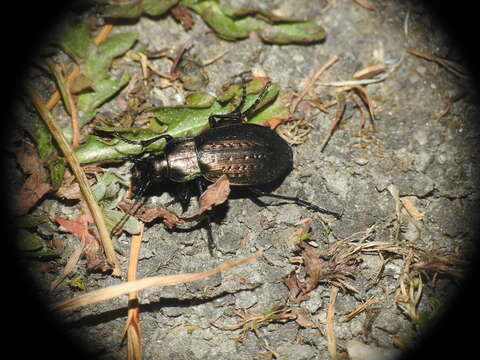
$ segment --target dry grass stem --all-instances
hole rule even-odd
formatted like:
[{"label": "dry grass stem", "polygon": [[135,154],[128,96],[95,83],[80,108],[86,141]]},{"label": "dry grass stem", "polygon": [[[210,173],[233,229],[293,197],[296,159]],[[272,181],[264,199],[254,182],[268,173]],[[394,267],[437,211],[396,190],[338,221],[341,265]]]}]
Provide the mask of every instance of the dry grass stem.
[{"label": "dry grass stem", "polygon": [[376,83],[381,82],[388,78],[402,63],[406,53],[405,51],[401,56],[398,62],[391,67],[385,74],[380,77],[373,79],[350,80],[324,83],[318,83],[322,86],[333,87],[357,86],[362,86]]},{"label": "dry grass stem", "polygon": [[259,251],[249,257],[229,262],[224,263],[211,270],[198,273],[192,273],[173,275],[161,275],[155,276],[111,286],[106,288],[93,291],[65,301],[58,302],[53,305],[52,309],[56,311],[64,311],[76,309],[87,305],[117,297],[121,295],[151,287],[158,286],[169,286],[201,279],[243,264],[250,263],[257,260],[262,255],[263,251]]},{"label": "dry grass stem", "polygon": [[337,94],[337,110],[335,118],[332,122],[328,131],[325,137],[320,146],[320,152],[324,152],[323,151],[331,137],[335,129],[341,120],[343,116],[345,109],[346,101],[345,103],[345,98],[341,93]]},{"label": "dry grass stem", "polygon": [[42,102],[37,93],[32,88],[28,87],[26,89],[28,95],[31,99],[36,109],[47,126],[55,139],[66,159],[80,186],[81,191],[88,205],[90,211],[95,221],[107,260],[112,267],[113,265],[113,271],[112,275],[117,276],[121,276],[121,269],[111,241],[109,231],[107,230],[103,214],[92,193],[86,177],[72,149],[64,136],[62,131],[55,121],[50,112]]},{"label": "dry grass stem", "polygon": [[323,65],[320,68],[313,76],[309,81],[302,91],[295,100],[293,100],[291,105],[290,108],[290,112],[292,115],[295,111],[298,105],[309,91],[312,89],[315,83],[322,73],[335,63],[339,58],[338,56],[334,56],[331,58]]},{"label": "dry grass stem", "polygon": [[207,66],[215,62],[221,58],[228,53],[229,50],[228,49],[214,56],[213,57],[202,62],[202,66]]},{"label": "dry grass stem", "polygon": [[336,340],[334,330],[334,326],[335,304],[338,293],[339,288],[332,286],[330,290],[330,301],[328,307],[326,322],[326,329],[327,345],[331,360],[337,360],[336,344]]},{"label": "dry grass stem", "polygon": [[372,305],[377,304],[380,300],[376,297],[372,297],[364,303],[362,304],[353,311],[350,313],[344,316],[341,321],[343,322],[347,322],[349,321],[362,312]]},{"label": "dry grass stem", "polygon": [[466,68],[455,62],[450,60],[444,59],[434,55],[424,52],[416,50],[410,49],[407,52],[418,57],[434,62],[445,68],[448,71],[452,73],[461,78],[468,78]]},{"label": "dry grass stem", "polygon": [[373,11],[377,11],[376,7],[368,1],[366,0],[354,0],[356,3],[368,10]]},{"label": "dry grass stem", "polygon": [[[128,294],[128,317],[124,328],[122,337],[127,336],[127,358],[130,360],[140,360],[142,357],[142,352],[141,335],[139,317],[139,302],[137,292],[132,292]],[[144,224],[141,222],[140,229],[140,234],[132,236],[130,251],[130,256],[128,270],[127,281],[136,281],[136,276],[138,264],[138,260],[140,251],[144,228]]]}]

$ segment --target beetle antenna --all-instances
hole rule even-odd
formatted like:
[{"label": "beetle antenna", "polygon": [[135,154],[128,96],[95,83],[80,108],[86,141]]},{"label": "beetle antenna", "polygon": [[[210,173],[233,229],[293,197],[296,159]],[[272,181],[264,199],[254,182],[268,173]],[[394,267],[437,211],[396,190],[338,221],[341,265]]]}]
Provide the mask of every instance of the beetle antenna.
[{"label": "beetle antenna", "polygon": [[246,110],[239,115],[242,119],[246,118],[248,119],[252,113],[256,110],[256,108],[258,105],[264,98],[267,93],[270,86],[271,82],[269,79],[262,89],[260,94],[252,105]]}]

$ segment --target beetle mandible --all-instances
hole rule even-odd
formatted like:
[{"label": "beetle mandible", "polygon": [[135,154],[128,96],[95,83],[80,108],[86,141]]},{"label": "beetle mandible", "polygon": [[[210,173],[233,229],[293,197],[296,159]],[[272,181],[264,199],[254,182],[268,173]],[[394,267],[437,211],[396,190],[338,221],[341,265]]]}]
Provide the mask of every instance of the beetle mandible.
[{"label": "beetle mandible", "polygon": [[[259,96],[249,108],[242,112],[245,103],[246,93],[245,82],[242,77],[242,96],[240,102],[233,111],[227,114],[221,114],[211,115],[208,119],[210,128],[200,135],[193,137],[174,138],[170,135],[160,135],[151,139],[138,141],[130,140],[117,133],[118,137],[125,142],[145,147],[161,139],[165,139],[167,144],[163,155],[152,155],[135,161],[132,170],[132,189],[134,198],[141,196],[151,182],[159,182],[165,179],[181,183],[196,180],[199,190],[203,191],[205,187],[203,179],[213,182],[223,175],[227,175],[230,185],[247,187],[258,196],[265,196],[292,201],[297,204],[322,213],[339,217],[338,213],[326,210],[299,198],[268,193],[255,187],[274,182],[291,171],[293,166],[293,152],[288,143],[268,127],[242,122],[254,112],[268,90],[269,81],[263,88]],[[226,123],[219,126],[219,120]]]}]

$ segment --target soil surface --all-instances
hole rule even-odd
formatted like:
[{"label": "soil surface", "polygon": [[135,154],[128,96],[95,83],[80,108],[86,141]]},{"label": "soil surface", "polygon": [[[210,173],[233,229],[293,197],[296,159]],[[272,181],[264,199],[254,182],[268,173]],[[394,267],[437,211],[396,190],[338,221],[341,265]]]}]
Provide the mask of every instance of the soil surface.
[{"label": "soil surface", "polygon": [[[338,59],[321,76],[296,109],[295,118],[304,120],[300,128],[312,130],[294,146],[294,168],[274,193],[295,196],[341,214],[339,219],[293,204],[262,206],[240,192],[214,212],[212,227],[216,245],[213,258],[209,253],[205,231],[189,224],[170,231],[160,222],[148,225],[141,246],[137,277],[207,271],[226,261],[244,258],[264,248],[264,255],[256,261],[185,285],[149,289],[139,292],[141,334],[145,359],[330,359],[327,323],[330,304],[334,308],[333,331],[337,354],[349,352],[360,343],[375,353],[383,351],[388,358],[412,344],[434,313],[441,313],[456,290],[460,259],[467,259],[472,243],[475,209],[478,203],[479,153],[473,150],[480,132],[473,122],[479,117],[470,82],[438,63],[406,52],[414,50],[462,63],[461,56],[425,8],[400,1],[372,2],[374,11],[361,6],[360,1],[341,0],[333,1],[263,1],[261,7],[280,14],[312,19],[326,28],[327,40],[311,45],[272,45],[263,43],[255,33],[243,41],[230,42],[219,39],[195,13],[193,29],[187,32],[170,15],[154,19],[144,17],[127,25],[117,25],[112,32],[135,31],[147,49],[178,48],[196,33],[189,55],[202,62],[228,50],[224,56],[205,67],[210,82],[203,90],[218,95],[222,86],[244,71],[264,72],[281,90],[299,94],[319,68],[336,55]],[[127,313],[127,297],[123,296],[67,313],[67,331],[77,338],[88,339],[88,351],[105,359],[126,359],[126,346],[120,346]],[[295,275],[301,282],[312,277],[304,265],[305,249],[299,249],[291,240],[305,218],[312,218],[311,246],[326,267],[336,261],[344,266],[334,278],[321,280],[302,302],[296,300],[282,278]],[[364,86],[375,117],[372,122],[361,90],[338,92],[341,88],[324,84],[350,80],[357,71],[379,64],[386,70],[373,78],[386,78]],[[63,255],[48,272],[36,273],[36,280],[46,289],[60,273],[78,241],[76,236],[58,233],[66,247]],[[87,292],[124,281],[102,274],[87,274],[81,261],[75,274],[83,274]],[[51,198],[40,204],[42,211],[67,218],[77,216],[79,209]],[[153,105],[175,105],[182,100],[171,87],[147,94]],[[286,306],[282,314],[298,314],[275,321],[241,322],[267,313],[277,306]],[[337,114],[338,102],[345,98],[345,113],[322,152],[320,148]],[[130,238],[124,235],[117,240],[123,272],[127,270]],[[78,295],[65,281],[51,295],[55,301]],[[404,294],[421,292],[421,297],[410,313],[401,305]],[[148,206],[171,202],[170,194],[149,197]],[[100,110],[105,114],[115,114],[120,96]],[[344,317],[372,298],[374,303],[348,320]],[[170,63],[160,58],[153,63],[162,71],[168,72]],[[231,7],[255,6],[257,1],[231,1]],[[140,74],[138,63],[118,65]],[[352,253],[344,263],[334,255]],[[198,206],[194,197],[188,212],[193,212]],[[298,313],[304,311],[307,320],[300,322]],[[181,212],[179,203],[169,208]],[[130,164],[123,167],[127,179]],[[265,202],[278,202],[265,197]]]}]

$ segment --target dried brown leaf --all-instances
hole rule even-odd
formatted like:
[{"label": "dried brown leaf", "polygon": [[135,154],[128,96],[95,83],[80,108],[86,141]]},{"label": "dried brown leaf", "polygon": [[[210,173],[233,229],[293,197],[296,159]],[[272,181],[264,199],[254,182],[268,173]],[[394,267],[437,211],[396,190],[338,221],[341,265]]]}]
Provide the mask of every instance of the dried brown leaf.
[{"label": "dried brown leaf", "polygon": [[90,231],[88,227],[89,221],[89,217],[84,214],[80,214],[76,221],[69,220],[56,217],[56,221],[63,227],[73,234],[79,236],[83,244],[81,255],[85,257],[87,261],[87,268],[90,270],[98,270],[103,272],[109,270],[110,268],[107,264],[103,256],[103,253],[98,241],[94,235]]},{"label": "dried brown leaf", "polygon": [[200,204],[200,209],[191,215],[183,217],[181,217],[182,220],[189,221],[197,218],[205,212],[211,210],[214,206],[219,205],[226,201],[230,193],[230,184],[227,175],[222,175],[215,183],[209,186],[204,193],[202,193],[199,200]]},{"label": "dried brown leaf", "polygon": [[304,328],[319,328],[319,324],[315,322],[311,319],[311,315],[308,309],[299,307],[301,308],[298,308],[292,309],[292,313],[296,315],[296,319],[295,319],[298,325]]},{"label": "dried brown leaf", "polygon": [[22,141],[22,145],[17,149],[16,154],[16,158],[17,162],[21,169],[24,174],[33,174],[37,172],[42,172],[46,175],[42,162],[36,150],[32,145]]},{"label": "dried brown leaf", "polygon": [[188,31],[188,30],[192,29],[193,25],[194,25],[194,21],[191,13],[187,7],[181,4],[175,6],[170,9],[170,11],[175,19],[180,22],[183,28]]},{"label": "dried brown leaf", "polygon": [[51,185],[45,182],[45,176],[40,172],[35,172],[29,176],[22,186],[16,199],[16,207],[15,212],[18,216],[27,214],[34,205],[51,189]]},{"label": "dried brown leaf", "polygon": [[298,278],[296,274],[291,274],[282,278],[282,280],[289,290],[289,301],[293,303],[293,304],[297,304],[304,301],[309,299],[309,294],[304,293],[303,289],[304,285]]},{"label": "dried brown leaf", "polygon": [[419,211],[417,207],[413,204],[412,197],[401,197],[400,200],[402,204],[412,218],[418,221],[422,221],[424,217]]}]

